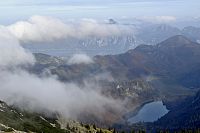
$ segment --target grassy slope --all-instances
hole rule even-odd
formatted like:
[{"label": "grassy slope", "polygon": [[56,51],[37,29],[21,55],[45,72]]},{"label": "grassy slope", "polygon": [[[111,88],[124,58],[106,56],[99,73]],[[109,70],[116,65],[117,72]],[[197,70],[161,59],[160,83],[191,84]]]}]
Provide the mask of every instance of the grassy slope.
[{"label": "grassy slope", "polygon": [[18,131],[30,132],[34,132],[41,133],[41,132],[46,133],[79,133],[100,132],[100,130],[105,133],[110,133],[112,132],[105,129],[100,129],[95,127],[97,126],[81,124],[77,122],[73,121],[67,121],[64,123],[66,124],[61,126],[57,120],[45,118],[38,114],[25,112],[21,112],[9,106],[3,102],[0,102],[0,131],[5,131],[5,132],[17,130]]}]

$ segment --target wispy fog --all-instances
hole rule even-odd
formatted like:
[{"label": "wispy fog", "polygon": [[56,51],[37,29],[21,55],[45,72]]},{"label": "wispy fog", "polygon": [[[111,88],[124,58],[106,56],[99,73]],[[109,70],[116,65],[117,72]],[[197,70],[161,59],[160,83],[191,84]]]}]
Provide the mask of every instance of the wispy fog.
[{"label": "wispy fog", "polygon": [[74,54],[76,55],[72,55],[68,60],[68,64],[72,65],[75,64],[87,64],[94,63],[91,57],[90,57],[85,54]]},{"label": "wispy fog", "polygon": [[[14,105],[22,109],[42,113],[46,112],[50,113],[57,113],[67,118],[75,119],[82,114],[87,113],[100,117],[107,113],[107,109],[121,110],[122,105],[120,101],[102,95],[100,90],[98,90],[99,86],[87,82],[81,87],[74,83],[63,83],[57,80],[56,76],[51,75],[39,77],[36,75],[30,73],[22,68],[22,66],[26,66],[33,65],[35,61],[33,55],[29,52],[23,49],[20,45],[16,38],[5,27],[1,27],[0,30],[0,85],[1,83],[0,92],[0,100],[4,101],[10,105]],[[88,61],[87,57],[79,56],[84,58]],[[76,63],[76,60],[71,62]]]}]

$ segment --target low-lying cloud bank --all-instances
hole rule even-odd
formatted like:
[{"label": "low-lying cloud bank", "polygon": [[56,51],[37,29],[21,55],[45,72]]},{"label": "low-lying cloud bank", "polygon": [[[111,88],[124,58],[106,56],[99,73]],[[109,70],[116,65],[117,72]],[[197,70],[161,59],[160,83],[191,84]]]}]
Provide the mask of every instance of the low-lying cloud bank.
[{"label": "low-lying cloud bank", "polygon": [[131,31],[126,27],[118,25],[115,25],[97,22],[96,20],[90,19],[83,19],[78,22],[72,21],[74,22],[69,22],[65,23],[58,19],[50,17],[42,16],[34,16],[29,19],[29,20],[25,21],[21,21],[11,25],[7,27],[9,31],[13,34],[21,41],[25,42],[30,41],[35,42],[52,41],[62,39],[75,38],[79,39],[93,36],[100,37],[104,37],[117,35],[124,34],[125,34]]},{"label": "low-lying cloud bank", "polygon": [[[78,119],[79,115],[84,114],[87,112],[90,112],[90,114],[96,114],[98,117],[106,113],[106,106],[116,109],[120,109],[118,103],[114,99],[108,98],[104,96],[94,88],[81,88],[73,83],[61,83],[56,79],[52,77],[44,77],[40,78],[35,75],[26,72],[22,70],[17,72],[12,72],[6,71],[0,73],[0,77],[1,89],[0,98],[5,101],[10,105],[16,105],[22,109],[40,113],[46,111],[46,113],[58,113],[64,117],[74,119]],[[98,111],[98,114],[95,113]]]},{"label": "low-lying cloud bank", "polygon": [[[75,20],[64,22],[60,19],[46,16],[33,16],[28,19],[29,20],[19,21],[13,24],[6,26],[6,27],[10,32],[13,36],[14,36],[20,41],[26,44],[27,43],[32,43],[36,44],[42,42],[54,42],[59,40],[64,41],[69,41],[70,43],[70,39],[77,39],[79,40],[93,37],[94,38],[101,38],[117,36],[129,35],[133,36],[138,34],[136,33],[139,32],[137,28],[133,26],[131,27],[126,25],[118,24],[111,24],[104,22],[100,22],[93,19],[83,19],[75,21]],[[172,23],[177,21],[177,18],[174,16],[141,16],[135,19],[142,21],[143,22],[144,22],[156,24],[168,23]]]},{"label": "low-lying cloud bank", "polygon": [[[14,105],[20,107],[21,109],[28,110],[40,113],[46,111],[50,113],[58,113],[67,118],[75,119],[86,112],[92,113],[93,115],[101,117],[102,115],[107,113],[107,107],[112,108],[115,110],[121,110],[121,102],[105,96],[101,94],[101,92],[96,89],[96,85],[87,82],[85,86],[81,87],[74,83],[63,83],[58,80],[55,76],[47,76],[40,77],[34,74],[32,74],[22,68],[21,66],[27,65],[33,65],[35,61],[33,55],[21,47],[16,37],[12,35],[9,30],[5,27],[0,27],[0,85],[1,83],[0,92],[0,99],[6,102],[10,105]],[[88,60],[88,62],[92,62],[87,58],[89,57],[80,56],[81,58],[84,57],[84,60]],[[80,61],[75,58],[71,63],[76,63]]]}]

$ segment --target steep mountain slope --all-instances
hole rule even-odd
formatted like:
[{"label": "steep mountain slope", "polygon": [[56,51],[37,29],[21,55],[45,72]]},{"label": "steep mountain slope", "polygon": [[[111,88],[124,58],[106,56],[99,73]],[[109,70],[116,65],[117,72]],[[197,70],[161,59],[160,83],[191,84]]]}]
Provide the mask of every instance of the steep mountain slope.
[{"label": "steep mountain slope", "polygon": [[191,129],[198,129],[200,126],[200,93],[199,91],[196,95],[196,96],[188,98],[187,99],[183,101],[175,107],[166,115],[156,122],[154,123],[154,127],[158,129],[172,130]]},{"label": "steep mountain slope", "polygon": [[20,111],[12,107],[9,107],[6,103],[2,102],[0,102],[0,130],[7,131],[13,131],[15,130],[29,132],[27,131],[40,132],[66,132],[66,131],[61,129],[58,123],[54,120],[53,119],[48,121],[38,114],[36,114]]},{"label": "steep mountain slope", "polygon": [[189,26],[184,28],[183,27],[182,34],[186,36],[192,40],[198,42],[200,42],[200,37],[199,36],[200,32],[200,28],[198,27]]},{"label": "steep mountain slope", "polygon": [[185,74],[192,71],[197,70],[200,63],[199,59],[200,57],[200,45],[197,43],[191,41],[183,36],[175,36],[168,39],[154,46],[145,45],[141,45],[134,49],[127,52],[123,54],[112,56],[96,56],[95,59],[96,62],[101,65],[101,67],[112,73],[113,77],[119,80],[127,80],[144,77],[149,75],[165,79],[175,80],[176,82],[180,80],[180,83]]},{"label": "steep mountain slope", "polygon": [[94,125],[85,124],[77,122],[70,120],[63,120],[62,118],[56,119],[58,118],[50,116],[52,117],[41,115],[43,114],[32,113],[28,111],[23,111],[14,107],[9,106],[5,103],[1,101],[0,104],[0,132],[19,132],[17,133],[23,132],[21,133],[28,132],[47,133],[75,133],[79,132],[83,133],[88,132],[93,132],[110,133],[114,130],[111,129],[110,131],[105,129],[102,129],[98,128]]}]

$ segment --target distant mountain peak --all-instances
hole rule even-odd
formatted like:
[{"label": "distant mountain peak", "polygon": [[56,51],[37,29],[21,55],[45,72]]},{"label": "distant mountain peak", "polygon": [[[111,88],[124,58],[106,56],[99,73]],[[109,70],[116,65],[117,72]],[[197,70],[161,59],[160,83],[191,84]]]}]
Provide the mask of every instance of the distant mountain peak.
[{"label": "distant mountain peak", "polygon": [[177,35],[172,37],[171,37],[168,39],[158,44],[158,46],[168,46],[172,47],[177,46],[182,46],[187,45],[192,43],[193,42],[186,37],[182,35]]},{"label": "distant mountain peak", "polygon": [[191,42],[188,38],[182,35],[177,35],[172,37],[171,37],[168,39],[166,40],[170,40],[178,42]]},{"label": "distant mountain peak", "polygon": [[118,24],[116,23],[118,22],[113,19],[109,19],[108,22],[110,24]]}]

